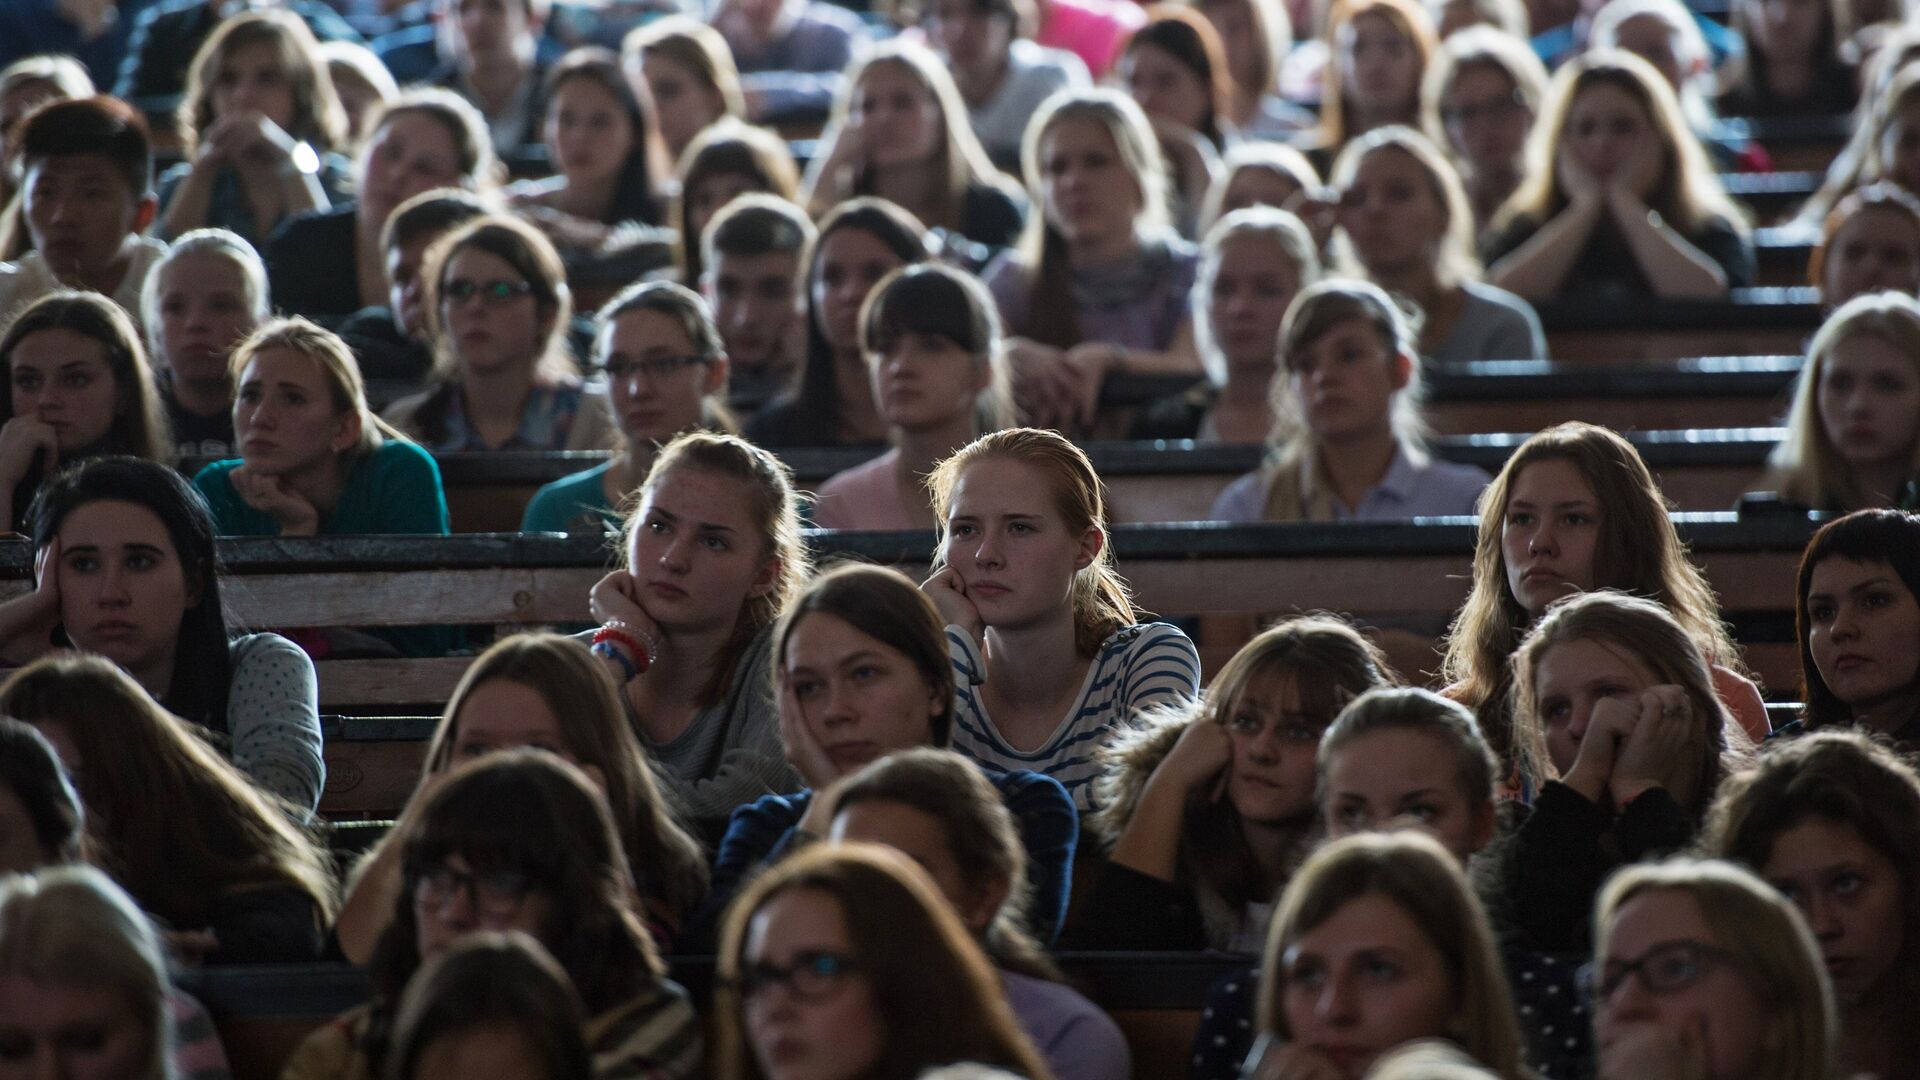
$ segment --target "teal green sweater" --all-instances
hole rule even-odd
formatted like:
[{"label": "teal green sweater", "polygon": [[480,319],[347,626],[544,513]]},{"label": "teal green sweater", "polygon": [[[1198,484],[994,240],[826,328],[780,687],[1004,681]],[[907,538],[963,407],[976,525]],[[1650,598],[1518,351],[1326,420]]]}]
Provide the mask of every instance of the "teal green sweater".
[{"label": "teal green sweater", "polygon": [[618,513],[605,496],[604,478],[614,462],[610,460],[581,472],[570,475],[540,487],[530,500],[524,512],[520,531],[599,534],[618,528]]}]

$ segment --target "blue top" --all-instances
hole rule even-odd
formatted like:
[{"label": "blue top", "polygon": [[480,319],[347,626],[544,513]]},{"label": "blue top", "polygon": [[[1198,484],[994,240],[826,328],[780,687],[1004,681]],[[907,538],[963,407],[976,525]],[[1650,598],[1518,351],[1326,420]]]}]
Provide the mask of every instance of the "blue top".
[{"label": "blue top", "polygon": [[618,528],[618,513],[605,496],[604,478],[614,462],[610,460],[591,468],[543,485],[534,494],[527,505],[520,528],[522,532],[601,533]]},{"label": "blue top", "polygon": [[[1063,785],[1047,776],[1026,770],[1002,771],[981,763],[980,768],[1001,794],[1018,827],[1027,854],[1032,893],[1028,919],[1036,938],[1044,945],[1052,943],[1066,915],[1071,885],[1071,873],[1079,832],[1078,815]],[[715,857],[711,885],[700,924],[711,926],[751,875],[762,866],[778,861],[796,843],[797,829],[815,794],[811,789],[792,793],[767,795],[734,811]]]}]

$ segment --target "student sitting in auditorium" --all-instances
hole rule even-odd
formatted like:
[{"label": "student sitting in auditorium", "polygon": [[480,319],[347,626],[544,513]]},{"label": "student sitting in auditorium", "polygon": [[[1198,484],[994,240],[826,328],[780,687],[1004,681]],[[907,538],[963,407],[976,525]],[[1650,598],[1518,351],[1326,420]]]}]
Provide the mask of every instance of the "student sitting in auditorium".
[{"label": "student sitting in auditorium", "polygon": [[1293,47],[1294,27],[1285,5],[1278,0],[1207,0],[1197,6],[1220,36],[1232,82],[1227,118],[1243,138],[1256,141],[1283,140],[1314,127],[1317,121],[1312,113],[1286,100],[1278,91],[1280,69]]},{"label": "student sitting in auditorium", "polygon": [[565,338],[572,314],[571,296],[559,255],[542,233],[517,219],[493,216],[473,220],[433,246],[420,273],[425,284],[421,301],[436,345],[436,366],[429,389],[391,404],[384,418],[409,437],[433,451],[531,450],[536,451],[612,449],[620,440],[603,391],[582,384]]},{"label": "student sitting in auditorium", "polygon": [[769,194],[749,193],[732,198],[717,209],[698,241],[701,252],[700,291],[711,306],[730,364],[729,400],[740,406],[756,409],[792,389],[809,344],[807,253],[814,249],[816,231],[806,215],[790,200]]},{"label": "student sitting in auditorium", "polygon": [[1589,52],[1619,51],[1639,57],[1655,70],[1673,91],[1690,131],[1699,139],[1715,167],[1727,171],[1771,171],[1771,162],[1762,148],[1735,138],[1716,138],[1717,118],[1712,108],[1713,78],[1711,52],[1698,19],[1681,0],[1610,0],[1592,19],[1587,47]]},{"label": "student sitting in auditorium", "polygon": [[669,207],[669,222],[676,234],[676,280],[690,288],[701,290],[705,272],[704,241],[707,226],[735,197],[752,192],[764,193],[797,205],[800,176],[789,145],[774,132],[727,117],[715,122],[695,136],[677,160],[675,191]]},{"label": "student sitting in auditorium", "polygon": [[1185,239],[1199,238],[1199,221],[1203,200],[1220,173],[1219,154],[1236,135],[1230,117],[1232,75],[1228,70],[1224,47],[1212,24],[1197,11],[1173,5],[1153,5],[1146,24],[1129,38],[1116,75],[1151,123],[1168,168],[1174,225]]},{"label": "student sitting in auditorium", "polygon": [[411,197],[395,208],[380,236],[386,291],[380,304],[360,309],[337,324],[336,332],[351,346],[364,378],[414,390],[424,384],[434,364],[431,329],[423,304],[425,285],[421,275],[427,251],[435,241],[490,211],[488,203],[472,192],[455,188],[436,188]]},{"label": "student sitting in auditorium", "polygon": [[1911,151],[1920,133],[1920,66],[1912,62],[1920,57],[1920,27],[1896,32],[1869,67],[1868,87],[1854,116],[1853,134],[1847,146],[1834,156],[1820,188],[1804,203],[1795,225],[1819,228],[1844,196],[1871,183],[1884,182],[1920,197],[1920,158]]},{"label": "student sitting in auditorium", "polygon": [[1093,753],[1146,706],[1190,700],[1198,694],[1199,664],[1193,644],[1178,628],[1164,622],[1140,622],[1111,548],[1102,485],[1084,451],[1054,431],[1020,428],[987,434],[940,463],[929,480],[939,532],[934,574],[924,585],[945,620],[957,687],[956,749],[984,763],[1003,769],[1031,768],[1060,780],[1083,812],[1095,804],[1092,782],[1100,770]]},{"label": "student sitting in auditorium", "polygon": [[1444,148],[1460,177],[1472,211],[1476,236],[1493,221],[1499,210],[1522,182],[1528,134],[1541,112],[1548,80],[1546,69],[1526,41],[1490,27],[1472,27],[1444,39],[1423,86],[1423,129],[1435,144]]},{"label": "student sitting in auditorium", "polygon": [[1664,864],[1635,866],[1611,878],[1595,910],[1593,962],[1587,967],[1587,992],[1594,1004],[1598,1075],[1605,1078],[1694,1076],[1707,1080],[1828,1080],[1842,1042],[1832,991],[1814,937],[1792,902],[1746,870],[1718,860],[1677,859]]},{"label": "student sitting in auditorium", "polygon": [[623,689],[622,701],[647,753],[702,838],[716,839],[734,809],[768,793],[795,790],[795,776],[781,755],[771,659],[772,626],[809,576],[809,557],[799,537],[799,500],[788,468],[769,453],[733,436],[699,432],[681,435],[660,451],[623,526],[624,567],[607,575],[592,590],[589,609],[601,626],[593,635],[596,650]]},{"label": "student sitting in auditorium", "polygon": [[606,799],[620,844],[635,875],[639,905],[657,942],[666,949],[693,915],[707,888],[708,870],[701,846],[678,825],[601,665],[579,642],[549,634],[523,634],[508,638],[487,649],[465,672],[428,744],[422,776],[397,823],[351,874],[335,930],[343,952],[354,963],[368,963],[402,896],[402,843],[448,776],[457,766],[496,752],[523,747],[543,748],[582,770]]},{"label": "student sitting in auditorium", "polygon": [[1829,731],[1769,746],[1756,767],[1727,779],[1710,811],[1700,844],[1703,853],[1743,864],[1797,906],[1813,932],[1833,988],[1841,1019],[1840,1075],[1892,1076],[1920,1058],[1920,1029],[1904,1020],[1905,1005],[1920,987],[1920,778],[1911,764],[1882,743],[1857,732]]},{"label": "student sitting in auditorium", "polygon": [[1920,351],[1920,301],[1910,295],[1888,291],[1859,296],[1829,316],[1808,347],[1808,358],[1797,379],[1786,434],[1769,456],[1769,470],[1754,487],[1790,506],[1841,512],[1877,506],[1914,507],[1920,498]]},{"label": "student sitting in auditorium", "polygon": [[1637,56],[1603,49],[1585,54],[1560,69],[1551,85],[1545,110],[1529,142],[1527,175],[1494,221],[1483,249],[1491,283],[1534,301],[1569,297],[1615,300],[1649,296],[1665,299],[1720,299],[1753,279],[1754,256],[1744,217],[1726,195],[1664,78]]},{"label": "student sitting in auditorium", "polygon": [[636,86],[645,83],[669,162],[679,162],[696,136],[723,118],[745,119],[746,109],[739,76],[724,38],[710,26],[688,15],[667,15],[653,19],[629,32],[622,42],[621,55],[624,74]]},{"label": "student sitting in auditorium", "polygon": [[1163,159],[1147,119],[1131,98],[1110,89],[1055,94],[1030,125],[1022,156],[1033,208],[1020,247],[1002,257],[982,275],[995,299],[1006,331],[1016,399],[1026,420],[1040,425],[1084,427],[1094,419],[1101,383],[1110,371],[1198,373],[1188,303],[1199,255],[1169,228]]},{"label": "student sitting in auditorium", "polygon": [[88,866],[53,867],[36,875],[0,876],[0,1029],[9,1071],[24,1074],[38,1069],[55,1076],[86,1076],[95,1080],[164,1080],[185,1073],[181,1059],[170,1056],[169,1001],[173,991],[164,944],[145,913],[105,874]]},{"label": "student sitting in auditorium", "polygon": [[440,89],[412,88],[381,112],[365,142],[360,145],[353,169],[356,200],[292,218],[276,229],[262,249],[277,310],[330,323],[387,300],[386,250],[380,242],[389,216],[405,201],[431,189],[451,187],[486,193],[497,183],[499,170],[483,117],[463,99]]},{"label": "student sitting in auditorium", "polygon": [[35,495],[62,467],[105,455],[126,454],[171,466],[175,449],[164,409],[136,324],[124,309],[98,293],[59,290],[15,313],[0,342],[0,372],[5,375],[7,392],[0,396],[0,527],[22,532]]},{"label": "student sitting in auditorium", "polygon": [[925,748],[900,752],[868,766],[839,783],[823,800],[832,804],[830,837],[836,842],[874,843],[894,848],[922,866],[994,966],[1013,1013],[1058,1080],[1124,1080],[1132,1075],[1130,1050],[1119,1028],[1104,1012],[1070,986],[1036,940],[1026,913],[1029,856],[1023,849],[1016,819],[989,778],[965,759],[950,752]]},{"label": "student sitting in auditorium", "polygon": [[1300,217],[1314,239],[1316,252],[1323,252],[1329,244],[1334,224],[1334,203],[1313,163],[1299,150],[1287,144],[1248,140],[1232,145],[1224,155],[1220,176],[1208,193],[1201,210],[1199,225],[1203,236],[1230,212],[1255,206],[1268,206],[1289,211]]},{"label": "student sitting in auditorium", "polygon": [[840,5],[809,0],[724,0],[713,9],[708,21],[723,35],[739,71],[749,120],[763,124],[808,121],[825,114],[841,85],[843,74],[862,52],[869,37],[857,16]]},{"label": "student sitting in auditorium", "polygon": [[318,51],[346,117],[345,146],[358,146],[370,132],[376,115],[400,96],[400,91],[393,75],[370,48],[344,40],[319,43]]},{"label": "student sitting in auditorium", "polygon": [[228,456],[234,452],[233,408],[234,386],[228,364],[234,348],[270,315],[271,305],[265,268],[255,250],[238,236],[223,229],[205,229],[180,237],[150,275],[142,296],[142,319],[152,351],[156,389],[170,421],[171,435],[181,457]]},{"label": "student sitting in auditorium", "polygon": [[1500,863],[1501,888],[1509,901],[1508,915],[1530,946],[1550,953],[1581,949],[1594,896],[1609,873],[1622,865],[1685,849],[1691,842],[1720,781],[1748,763],[1753,744],[1719,700],[1707,661],[1690,633],[1658,603],[1608,589],[1568,597],[1554,605],[1536,622],[1513,658],[1513,738],[1529,774],[1547,777]]},{"label": "student sitting in auditorium", "polygon": [[110,660],[101,657],[65,654],[36,660],[0,685],[0,711],[38,727],[58,749],[84,800],[93,859],[112,874],[146,910],[166,924],[173,949],[191,961],[222,965],[319,960],[336,901],[331,863],[324,849],[288,816],[300,810],[268,795],[230,764],[192,726],[169,712]]},{"label": "student sitting in auditorium", "polygon": [[32,248],[12,263],[0,262],[0,320],[13,318],[25,305],[61,289],[82,289],[108,296],[129,313],[138,312],[145,278],[167,249],[164,243],[143,235],[155,217],[152,153],[144,120],[135,110],[114,98],[94,97],[48,104],[33,113],[7,140],[11,165],[20,175],[18,210]]},{"label": "student sitting in auditorium", "polygon": [[[1496,840],[1499,765],[1468,710],[1424,689],[1386,689],[1367,692],[1343,708],[1319,741],[1316,819],[1328,839],[1413,828],[1433,836],[1462,868],[1479,879],[1474,860]],[[1577,997],[1574,965],[1531,950],[1514,940],[1499,908],[1488,913],[1499,939],[1499,956],[1515,998],[1529,1066],[1544,1077],[1584,1076],[1591,1054],[1586,1007]],[[1229,976],[1209,992],[1203,1021],[1195,1037],[1195,1080],[1235,1077],[1254,1039],[1245,1018],[1253,1016],[1255,973]]]},{"label": "student sitting in auditorium", "polygon": [[161,175],[158,187],[160,213],[155,232],[168,241],[209,225],[227,229],[252,244],[262,244],[279,223],[298,213],[326,209],[348,192],[347,164],[333,149],[346,146],[346,116],[305,24],[287,11],[271,9],[240,14],[220,25],[195,58],[177,121],[185,160]]},{"label": "student sitting in auditorium", "polygon": [[729,910],[718,959],[714,1077],[728,1080],[791,1076],[919,1076],[931,1066],[965,1062],[1008,1070],[1013,1076],[1049,1080],[1053,1075],[1013,1014],[992,963],[924,870],[894,849],[865,844],[836,844],[801,853],[757,878]]},{"label": "student sitting in auditorium", "polygon": [[937,526],[924,480],[941,461],[985,432],[1009,426],[1012,409],[996,313],[990,296],[973,276],[938,263],[896,270],[877,285],[860,314],[859,339],[877,409],[888,426],[891,449],[870,461],[837,474],[819,487],[811,519],[817,528],[868,530],[930,529]]},{"label": "student sitting in auditorium", "polygon": [[[754,872],[825,834],[835,811],[826,789],[880,757],[918,747],[948,748],[954,735],[954,675],[939,613],[909,579],[889,569],[853,563],[824,573],[808,585],[774,631],[775,679],[779,686],[781,742],[804,788],[762,797],[735,810],[716,855],[713,888],[707,904],[707,917],[715,919]],[[980,768],[1013,816],[1034,878],[1034,896],[1019,901],[1028,923],[1042,941],[1051,942],[1065,914],[1078,829],[1075,809],[1059,782],[1029,771]]]},{"label": "student sitting in auditorium", "polygon": [[1511,293],[1485,284],[1474,248],[1472,215],[1456,173],[1431,142],[1411,128],[1389,125],[1350,140],[1335,163],[1330,182],[1338,202],[1335,257],[1354,273],[1413,303],[1421,313],[1418,355],[1431,364],[1507,359],[1544,359],[1548,353],[1543,329],[1529,304]]},{"label": "student sitting in auditorium", "polygon": [[1017,174],[1025,125],[1049,96],[1063,89],[1086,87],[1091,82],[1085,63],[1072,52],[1043,46],[1032,40],[1040,19],[1035,0],[941,0],[921,8],[921,29],[928,43],[946,64],[968,114],[972,130],[994,165]]},{"label": "student sitting in auditorium", "polygon": [[545,91],[546,64],[539,52],[539,44],[551,5],[549,0],[452,0],[440,19],[451,57],[421,81],[453,91],[483,114],[493,148],[503,157],[517,154],[524,147],[538,142],[542,119],[546,112]]},{"label": "student sitting in auditorium", "polygon": [[671,164],[650,109],[628,83],[616,55],[602,48],[585,48],[569,53],[547,74],[545,90],[546,108],[540,131],[554,175],[512,185],[504,192],[516,213],[539,227],[559,249],[570,254],[599,255],[630,246],[643,235],[629,223],[657,225],[664,221],[665,196]]},{"label": "student sitting in auditorium", "polygon": [[1300,289],[1313,283],[1320,275],[1318,249],[1306,227],[1292,212],[1256,205],[1227,215],[1207,233],[1192,302],[1196,345],[1208,379],[1201,385],[1151,403],[1134,422],[1129,436],[1135,439],[1193,439],[1204,442],[1255,444],[1265,441],[1273,427],[1272,382],[1277,370],[1276,347],[1286,312]]},{"label": "student sitting in auditorium", "polygon": [[701,1028],[685,991],[666,977],[666,967],[633,902],[635,877],[606,801],[587,774],[544,750],[514,748],[459,765],[436,786],[397,840],[403,877],[370,964],[372,999],[313,1031],[286,1062],[284,1080],[362,1080],[389,1075],[390,1035],[403,992],[422,965],[476,931],[521,931],[537,939],[566,971],[590,1016],[585,1029],[595,1080],[640,1076],[684,1080],[701,1074]]},{"label": "student sitting in auditorium", "polygon": [[[819,222],[819,230],[804,253],[806,342],[797,385],[771,402],[749,421],[745,430],[751,442],[775,450],[803,447],[874,445],[885,440],[888,425],[879,412],[859,336],[862,306],[878,282],[896,269],[929,259],[928,237],[920,221],[898,206],[878,197],[862,196],[835,205]],[[722,276],[732,268],[731,256],[716,264]],[[766,270],[775,269],[775,259],[763,257]],[[771,332],[763,326],[753,328],[755,335]]]},{"label": "student sitting in auditorium", "polygon": [[1319,126],[1312,139],[1315,166],[1326,169],[1347,141],[1374,128],[1391,125],[1417,126],[1420,116],[1422,84],[1436,46],[1435,33],[1426,7],[1412,0],[1340,0],[1327,16],[1324,39],[1332,46],[1324,70]]},{"label": "student sitting in auditorium", "polygon": [[1480,468],[1436,460],[1425,445],[1418,407],[1419,363],[1411,318],[1381,288],[1360,280],[1329,278],[1307,287],[1294,299],[1281,328],[1279,355],[1284,372],[1273,381],[1273,453],[1262,468],[1234,481],[1217,497],[1209,517],[1215,520],[1245,522],[1268,521],[1393,520],[1422,516],[1471,514],[1489,478]]},{"label": "student sitting in auditorium", "polygon": [[387,1075],[395,1080],[430,1080],[452,1076],[510,1075],[519,1080],[574,1080],[592,1075],[592,1058],[585,1039],[586,1013],[570,978],[535,937],[518,930],[469,933],[424,962],[408,984],[396,1008]]},{"label": "student sitting in auditorium", "polygon": [[1819,290],[1821,305],[1829,312],[1866,293],[1891,289],[1912,296],[1920,293],[1920,200],[1896,185],[1877,181],[1846,195],[1825,218],[1820,239],[1809,256],[1807,281]]},{"label": "student sitting in auditorium", "polygon": [[889,43],[878,48],[852,70],[839,96],[806,178],[804,203],[817,221],[854,196],[873,195],[900,206],[928,228],[990,249],[1011,246],[1021,233],[1026,208],[1014,185],[998,172],[974,133],[953,80],[935,55],[917,44]]},{"label": "student sitting in auditorium", "polygon": [[1719,112],[1732,117],[1757,117],[1848,114],[1854,109],[1859,95],[1859,73],[1848,57],[1846,35],[1852,27],[1842,4],[1827,0],[1770,8],[1761,0],[1742,0],[1732,5],[1730,25],[1746,47],[1730,56],[1720,71]]},{"label": "student sitting in auditorium", "polygon": [[292,642],[273,634],[230,634],[220,596],[214,524],[201,498],[175,469],[158,463],[116,456],[77,465],[49,481],[36,500],[29,522],[38,560],[35,590],[0,605],[0,656],[17,665],[63,647],[98,653],[122,666],[171,713],[197,726],[255,783],[308,812],[317,807],[324,776],[315,676],[311,660]]},{"label": "student sitting in auditorium", "polygon": [[446,535],[449,523],[438,467],[430,455],[369,412],[358,368],[344,341],[303,319],[274,319],[235,348],[229,365],[236,396],[233,414],[240,456],[206,465],[193,481],[212,511],[222,535],[314,536],[395,533]]},{"label": "student sitting in auditorium", "polygon": [[1508,770],[1508,794],[1526,800],[1551,773],[1516,734],[1520,729],[1512,713],[1512,657],[1531,624],[1555,601],[1582,590],[1615,589],[1658,602],[1705,656],[1716,695],[1752,743],[1766,738],[1770,727],[1758,688],[1729,665],[1738,665],[1740,654],[1719,614],[1718,603],[1704,573],[1690,561],[1668,514],[1668,504],[1635,447],[1608,429],[1576,422],[1542,430],[1516,449],[1481,501],[1472,590],[1451,627],[1443,671],[1449,697],[1475,710],[1482,729]]},{"label": "student sitting in auditorium", "polygon": [[1801,665],[1803,716],[1782,732],[1853,726],[1889,738],[1904,749],[1920,748],[1920,551],[1920,518],[1898,510],[1859,511],[1821,527],[1803,554],[1797,576],[1795,622]]},{"label": "student sitting in auditorium", "polygon": [[738,426],[724,399],[730,365],[706,302],[690,290],[667,281],[632,284],[598,312],[593,364],[606,372],[610,404],[625,446],[605,463],[540,487],[527,504],[520,527],[523,532],[581,532],[598,535],[618,530],[618,509],[647,474],[659,449],[680,433],[698,428],[736,434]]},{"label": "student sitting in auditorium", "polygon": [[[29,113],[51,102],[92,97],[96,91],[85,67],[68,55],[43,55],[26,56],[0,68],[0,160],[10,159],[9,137]],[[0,177],[0,207],[9,208],[0,212],[0,260],[16,258],[27,249],[28,240],[18,220],[18,209],[12,206],[20,178],[5,169]]]},{"label": "student sitting in auditorium", "polygon": [[1089,823],[1110,845],[1107,861],[1067,938],[1072,948],[1259,953],[1275,898],[1315,839],[1316,750],[1323,732],[1350,697],[1399,682],[1380,651],[1349,625],[1332,617],[1308,616],[1291,619],[1254,637],[1218,672],[1203,699],[1154,709],[1101,750],[1105,771],[1098,782],[1103,808]]},{"label": "student sitting in auditorium", "polygon": [[[1358,1079],[1378,1057],[1401,1045],[1421,1039],[1447,1039],[1502,1080],[1520,1080],[1531,1075],[1522,1062],[1524,1046],[1513,1001],[1487,919],[1459,864],[1433,839],[1415,832],[1352,836],[1327,844],[1306,861],[1281,897],[1266,945],[1255,1026],[1264,1038],[1255,1075]],[[1374,976],[1385,953],[1397,977],[1384,983]],[[1337,995],[1347,1008],[1328,1009],[1329,995]],[[1355,1011],[1371,1022],[1354,1024]]]},{"label": "student sitting in auditorium", "polygon": [[[355,359],[342,339],[298,317],[268,322],[235,349],[229,365],[236,395],[233,413],[239,456],[207,464],[193,480],[206,501],[223,536],[447,535],[449,518],[437,463],[424,450],[370,412]],[[315,655],[372,649],[421,656],[441,655],[459,646],[459,636],[448,630],[392,627],[366,632],[381,644],[367,643],[361,633],[338,628],[302,634],[303,642]]]}]

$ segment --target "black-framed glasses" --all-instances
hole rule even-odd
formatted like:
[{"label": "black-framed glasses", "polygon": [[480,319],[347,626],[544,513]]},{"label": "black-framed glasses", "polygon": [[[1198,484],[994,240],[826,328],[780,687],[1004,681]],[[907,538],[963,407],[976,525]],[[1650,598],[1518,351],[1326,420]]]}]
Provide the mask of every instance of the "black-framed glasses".
[{"label": "black-framed glasses", "polygon": [[661,379],[681,369],[710,363],[712,358],[696,355],[665,356],[636,359],[618,356],[609,358],[602,367],[610,380],[626,380],[640,374],[651,380]]},{"label": "black-framed glasses", "polygon": [[1655,947],[1635,961],[1609,961],[1602,965],[1590,963],[1580,969],[1577,976],[1579,987],[1590,1001],[1597,1003],[1608,1001],[1630,977],[1638,976],[1648,991],[1656,995],[1677,993],[1697,983],[1715,964],[1733,964],[1735,957],[1727,950],[1691,940],[1670,942]]},{"label": "black-framed glasses", "polygon": [[501,280],[478,282],[466,279],[455,279],[445,284],[442,295],[444,303],[457,304],[479,295],[486,306],[502,305],[518,297],[530,295],[534,285],[525,281],[505,281]]},{"label": "black-framed glasses", "polygon": [[806,951],[798,954],[791,964],[782,966],[765,963],[746,964],[732,983],[744,1002],[763,996],[774,984],[783,986],[796,998],[803,1001],[817,1001],[831,996],[843,984],[845,977],[859,970],[858,962],[846,954],[828,951]]},{"label": "black-framed glasses", "polygon": [[527,875],[513,871],[494,871],[475,874],[463,872],[441,865],[420,873],[415,886],[416,899],[432,908],[438,909],[457,893],[464,892],[469,902],[478,913],[495,917],[505,917],[515,913],[532,890],[532,883]]}]

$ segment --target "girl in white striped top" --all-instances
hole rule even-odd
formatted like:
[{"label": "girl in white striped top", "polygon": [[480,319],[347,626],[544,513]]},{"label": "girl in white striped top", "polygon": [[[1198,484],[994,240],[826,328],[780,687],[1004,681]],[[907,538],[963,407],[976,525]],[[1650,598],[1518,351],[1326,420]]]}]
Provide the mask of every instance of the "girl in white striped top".
[{"label": "girl in white striped top", "polygon": [[1097,753],[1114,729],[1130,724],[1145,705],[1196,696],[1200,664],[1192,642],[1177,627],[1161,622],[1140,623],[1109,549],[1101,482],[1083,451],[1050,429],[1018,428],[985,435],[941,463],[928,480],[941,537],[934,576],[924,585],[944,617],[956,675],[954,749],[1001,769],[1025,769],[1048,774],[1065,786],[1083,812],[1091,807],[1091,782],[1100,771]]}]

